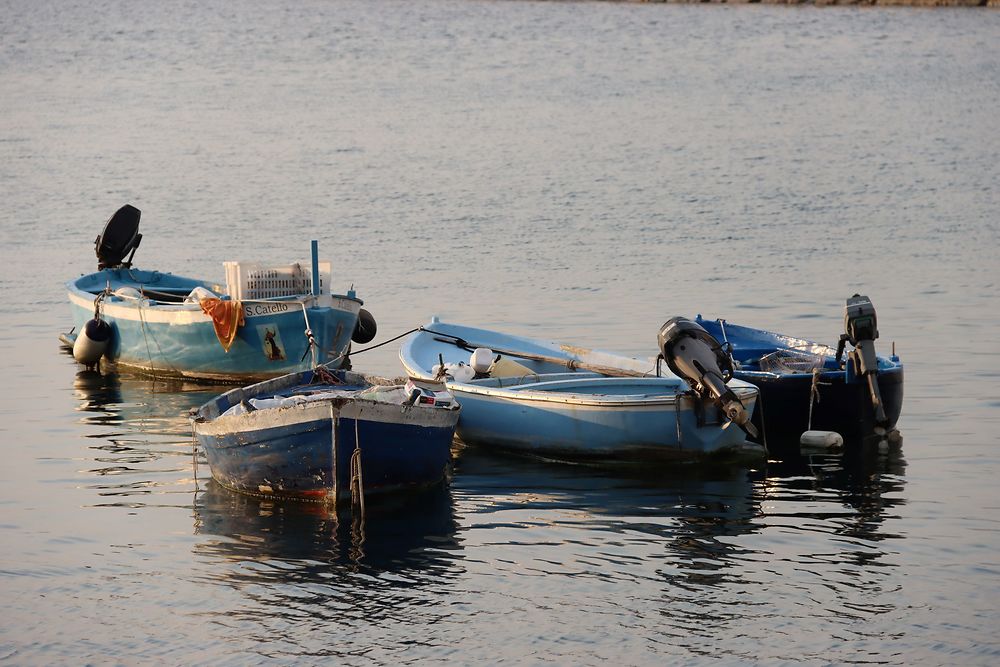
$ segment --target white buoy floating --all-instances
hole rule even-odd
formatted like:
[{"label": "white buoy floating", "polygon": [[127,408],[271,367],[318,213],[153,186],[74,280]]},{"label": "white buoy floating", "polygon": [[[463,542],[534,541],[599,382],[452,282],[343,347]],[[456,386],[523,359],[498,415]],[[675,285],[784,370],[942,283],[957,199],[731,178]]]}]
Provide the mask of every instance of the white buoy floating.
[{"label": "white buoy floating", "polygon": [[830,450],[842,447],[844,442],[843,438],[839,433],[832,431],[812,430],[812,416],[814,403],[818,403],[820,399],[819,385],[830,384],[821,382],[819,369],[814,369],[810,389],[810,398],[807,430],[800,435],[800,445]]},{"label": "white buoy floating", "polygon": [[843,438],[840,434],[833,431],[808,430],[803,432],[800,438],[800,444],[808,446],[829,449],[840,448],[843,444]]},{"label": "white buoy floating", "polygon": [[73,355],[76,361],[90,368],[96,365],[107,351],[113,335],[113,330],[107,322],[95,317],[95,318],[87,322],[78,334],[73,345]]},{"label": "white buoy floating", "polygon": [[[456,382],[463,383],[468,382],[474,378],[476,374],[472,367],[463,362],[456,363],[446,363],[443,368],[444,374]],[[442,368],[440,364],[435,364],[431,370],[433,376],[438,377],[441,375]]]}]

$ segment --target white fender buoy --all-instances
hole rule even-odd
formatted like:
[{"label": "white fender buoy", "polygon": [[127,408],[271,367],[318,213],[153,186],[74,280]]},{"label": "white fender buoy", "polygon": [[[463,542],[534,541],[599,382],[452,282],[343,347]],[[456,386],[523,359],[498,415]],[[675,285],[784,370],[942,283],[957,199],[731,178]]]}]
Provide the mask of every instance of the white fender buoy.
[{"label": "white fender buoy", "polygon": [[494,354],[491,349],[481,347],[475,349],[470,358],[470,365],[477,374],[487,374],[494,360]]},{"label": "white fender buoy", "polygon": [[843,437],[838,433],[831,431],[808,430],[803,432],[800,438],[800,444],[815,447],[819,447],[829,449],[838,448],[843,445]]},{"label": "white fender buoy", "polygon": [[456,364],[446,365],[447,373],[452,376],[456,382],[463,383],[469,382],[471,380],[475,377],[475,372],[472,367],[467,365],[463,362],[459,362]]},{"label": "white fender buoy", "polygon": [[89,367],[95,366],[108,349],[113,333],[111,326],[106,322],[98,318],[94,318],[86,323],[77,336],[73,346],[73,355],[76,361]]}]

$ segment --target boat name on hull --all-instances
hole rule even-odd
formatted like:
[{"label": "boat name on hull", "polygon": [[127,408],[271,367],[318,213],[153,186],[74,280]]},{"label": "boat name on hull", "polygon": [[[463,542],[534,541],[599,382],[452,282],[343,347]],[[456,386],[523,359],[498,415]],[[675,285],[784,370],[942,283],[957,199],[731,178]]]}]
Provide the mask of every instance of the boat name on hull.
[{"label": "boat name on hull", "polygon": [[273,314],[277,313],[288,312],[290,308],[289,304],[285,303],[264,304],[258,303],[253,304],[244,304],[244,317],[249,318]]}]

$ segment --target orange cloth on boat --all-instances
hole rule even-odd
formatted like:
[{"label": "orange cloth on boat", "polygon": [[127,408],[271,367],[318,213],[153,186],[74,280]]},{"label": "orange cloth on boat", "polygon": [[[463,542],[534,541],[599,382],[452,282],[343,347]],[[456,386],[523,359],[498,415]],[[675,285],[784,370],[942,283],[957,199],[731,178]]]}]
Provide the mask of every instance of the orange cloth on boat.
[{"label": "orange cloth on boat", "polygon": [[203,312],[211,317],[216,335],[224,350],[228,352],[234,341],[239,327],[245,323],[241,301],[230,300],[226,301],[216,298],[207,298],[199,301]]}]

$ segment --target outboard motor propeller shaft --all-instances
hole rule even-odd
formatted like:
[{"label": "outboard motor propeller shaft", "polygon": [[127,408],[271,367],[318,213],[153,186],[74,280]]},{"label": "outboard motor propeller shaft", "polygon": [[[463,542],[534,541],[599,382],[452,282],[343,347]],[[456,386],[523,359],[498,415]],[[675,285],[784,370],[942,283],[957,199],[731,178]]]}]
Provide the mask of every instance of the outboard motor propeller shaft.
[{"label": "outboard motor propeller shaft", "polygon": [[836,358],[839,366],[847,341],[856,349],[848,353],[848,359],[859,375],[867,381],[875,414],[876,423],[880,426],[885,426],[887,420],[877,380],[878,372],[878,364],[874,342],[878,337],[876,312],[869,298],[855,293],[851,298],[847,299],[845,307],[845,333],[840,336]]},{"label": "outboard motor propeller shaft", "polygon": [[670,319],[661,328],[657,337],[662,356],[673,373],[684,379],[703,400],[710,400],[722,410],[724,414],[751,436],[756,437],[758,432],[750,421],[751,416],[735,393],[726,384],[733,376],[733,366],[731,358],[715,338],[698,324],[686,318],[677,316]]}]

